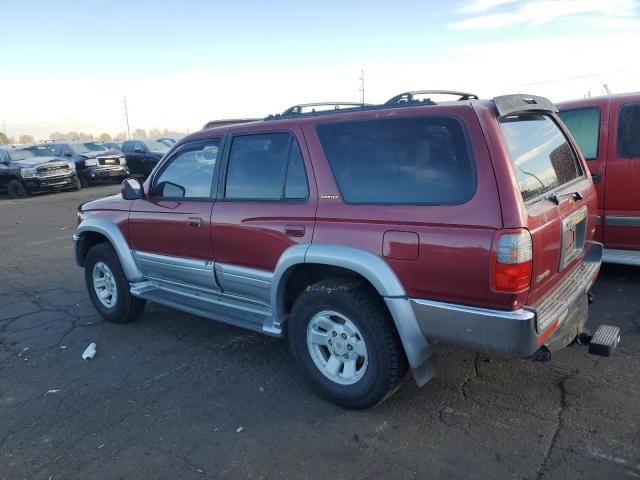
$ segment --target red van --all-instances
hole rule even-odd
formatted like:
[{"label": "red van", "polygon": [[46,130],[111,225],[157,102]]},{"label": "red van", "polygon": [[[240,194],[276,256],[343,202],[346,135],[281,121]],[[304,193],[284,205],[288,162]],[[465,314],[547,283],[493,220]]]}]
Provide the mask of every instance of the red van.
[{"label": "red van", "polygon": [[559,103],[559,115],[570,131],[586,159],[598,193],[598,220],[595,239],[605,244],[603,261],[606,262],[640,266],[640,92],[587,98]]}]

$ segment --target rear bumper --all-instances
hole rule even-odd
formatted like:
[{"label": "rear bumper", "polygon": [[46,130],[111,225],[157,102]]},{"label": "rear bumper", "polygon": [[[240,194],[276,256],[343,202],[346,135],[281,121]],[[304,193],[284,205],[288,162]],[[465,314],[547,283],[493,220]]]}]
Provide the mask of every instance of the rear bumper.
[{"label": "rear bumper", "polygon": [[409,299],[412,309],[422,333],[427,340],[445,344],[458,345],[489,354],[510,358],[528,358],[543,346],[555,351],[569,344],[584,327],[588,314],[587,293],[597,277],[602,259],[602,245],[594,242],[586,245],[587,252],[580,266],[548,297],[537,307],[526,307],[513,311],[487,309],[420,299]]}]

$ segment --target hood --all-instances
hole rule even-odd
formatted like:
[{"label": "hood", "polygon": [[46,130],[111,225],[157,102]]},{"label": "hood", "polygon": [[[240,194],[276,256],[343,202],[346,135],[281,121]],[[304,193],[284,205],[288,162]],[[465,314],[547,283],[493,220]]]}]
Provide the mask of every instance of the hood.
[{"label": "hood", "polygon": [[15,166],[22,168],[31,168],[45,163],[62,161],[65,162],[69,162],[69,160],[58,157],[52,156],[50,157],[36,157],[28,159],[16,161],[12,161],[10,165]]},{"label": "hood", "polygon": [[120,193],[88,202],[86,202],[80,206],[80,211],[99,210],[119,210],[126,211],[130,208],[132,201],[123,199]]}]

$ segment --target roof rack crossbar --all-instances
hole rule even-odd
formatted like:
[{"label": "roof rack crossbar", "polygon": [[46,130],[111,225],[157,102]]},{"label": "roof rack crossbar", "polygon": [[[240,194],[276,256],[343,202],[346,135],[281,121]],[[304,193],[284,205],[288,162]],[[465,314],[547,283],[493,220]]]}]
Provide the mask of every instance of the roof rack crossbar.
[{"label": "roof rack crossbar", "polygon": [[475,100],[479,99],[478,95],[466,92],[449,90],[419,90],[415,91],[410,91],[404,92],[393,97],[386,102],[387,105],[393,104],[417,102],[422,103],[435,103],[429,98],[422,100],[415,99],[417,96],[428,95],[450,95],[459,97],[457,101],[471,100],[471,99]]},{"label": "roof rack crossbar", "polygon": [[371,106],[369,104],[357,102],[315,102],[313,103],[308,103],[295,105],[285,110],[281,115],[282,116],[292,115],[299,114],[303,113],[303,109],[308,108],[314,109],[311,112],[315,112],[315,107],[322,107],[333,106],[335,110],[340,110],[341,107],[354,108],[367,106]]}]

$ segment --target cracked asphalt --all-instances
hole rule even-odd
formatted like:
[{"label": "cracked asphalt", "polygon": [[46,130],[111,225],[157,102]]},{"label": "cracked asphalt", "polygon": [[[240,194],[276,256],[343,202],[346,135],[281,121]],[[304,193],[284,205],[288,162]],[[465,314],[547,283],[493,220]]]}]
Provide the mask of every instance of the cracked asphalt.
[{"label": "cracked asphalt", "polygon": [[[71,241],[77,204],[118,191],[113,185],[16,201],[0,198],[0,479],[281,479],[541,479],[640,478],[640,269],[605,265],[594,289],[596,300],[591,309],[590,326],[607,323],[622,327],[622,342],[612,359],[590,356],[583,347],[568,347],[546,364],[489,359],[464,350],[443,348],[438,352],[438,376],[420,390],[408,378],[400,390],[383,405],[365,412],[346,411],[316,397],[294,364],[285,342],[150,304],[138,322],[124,325],[106,324],[94,311],[85,290],[82,271],[74,265]],[[97,356],[85,363],[80,356],[90,342],[97,342]]]}]

